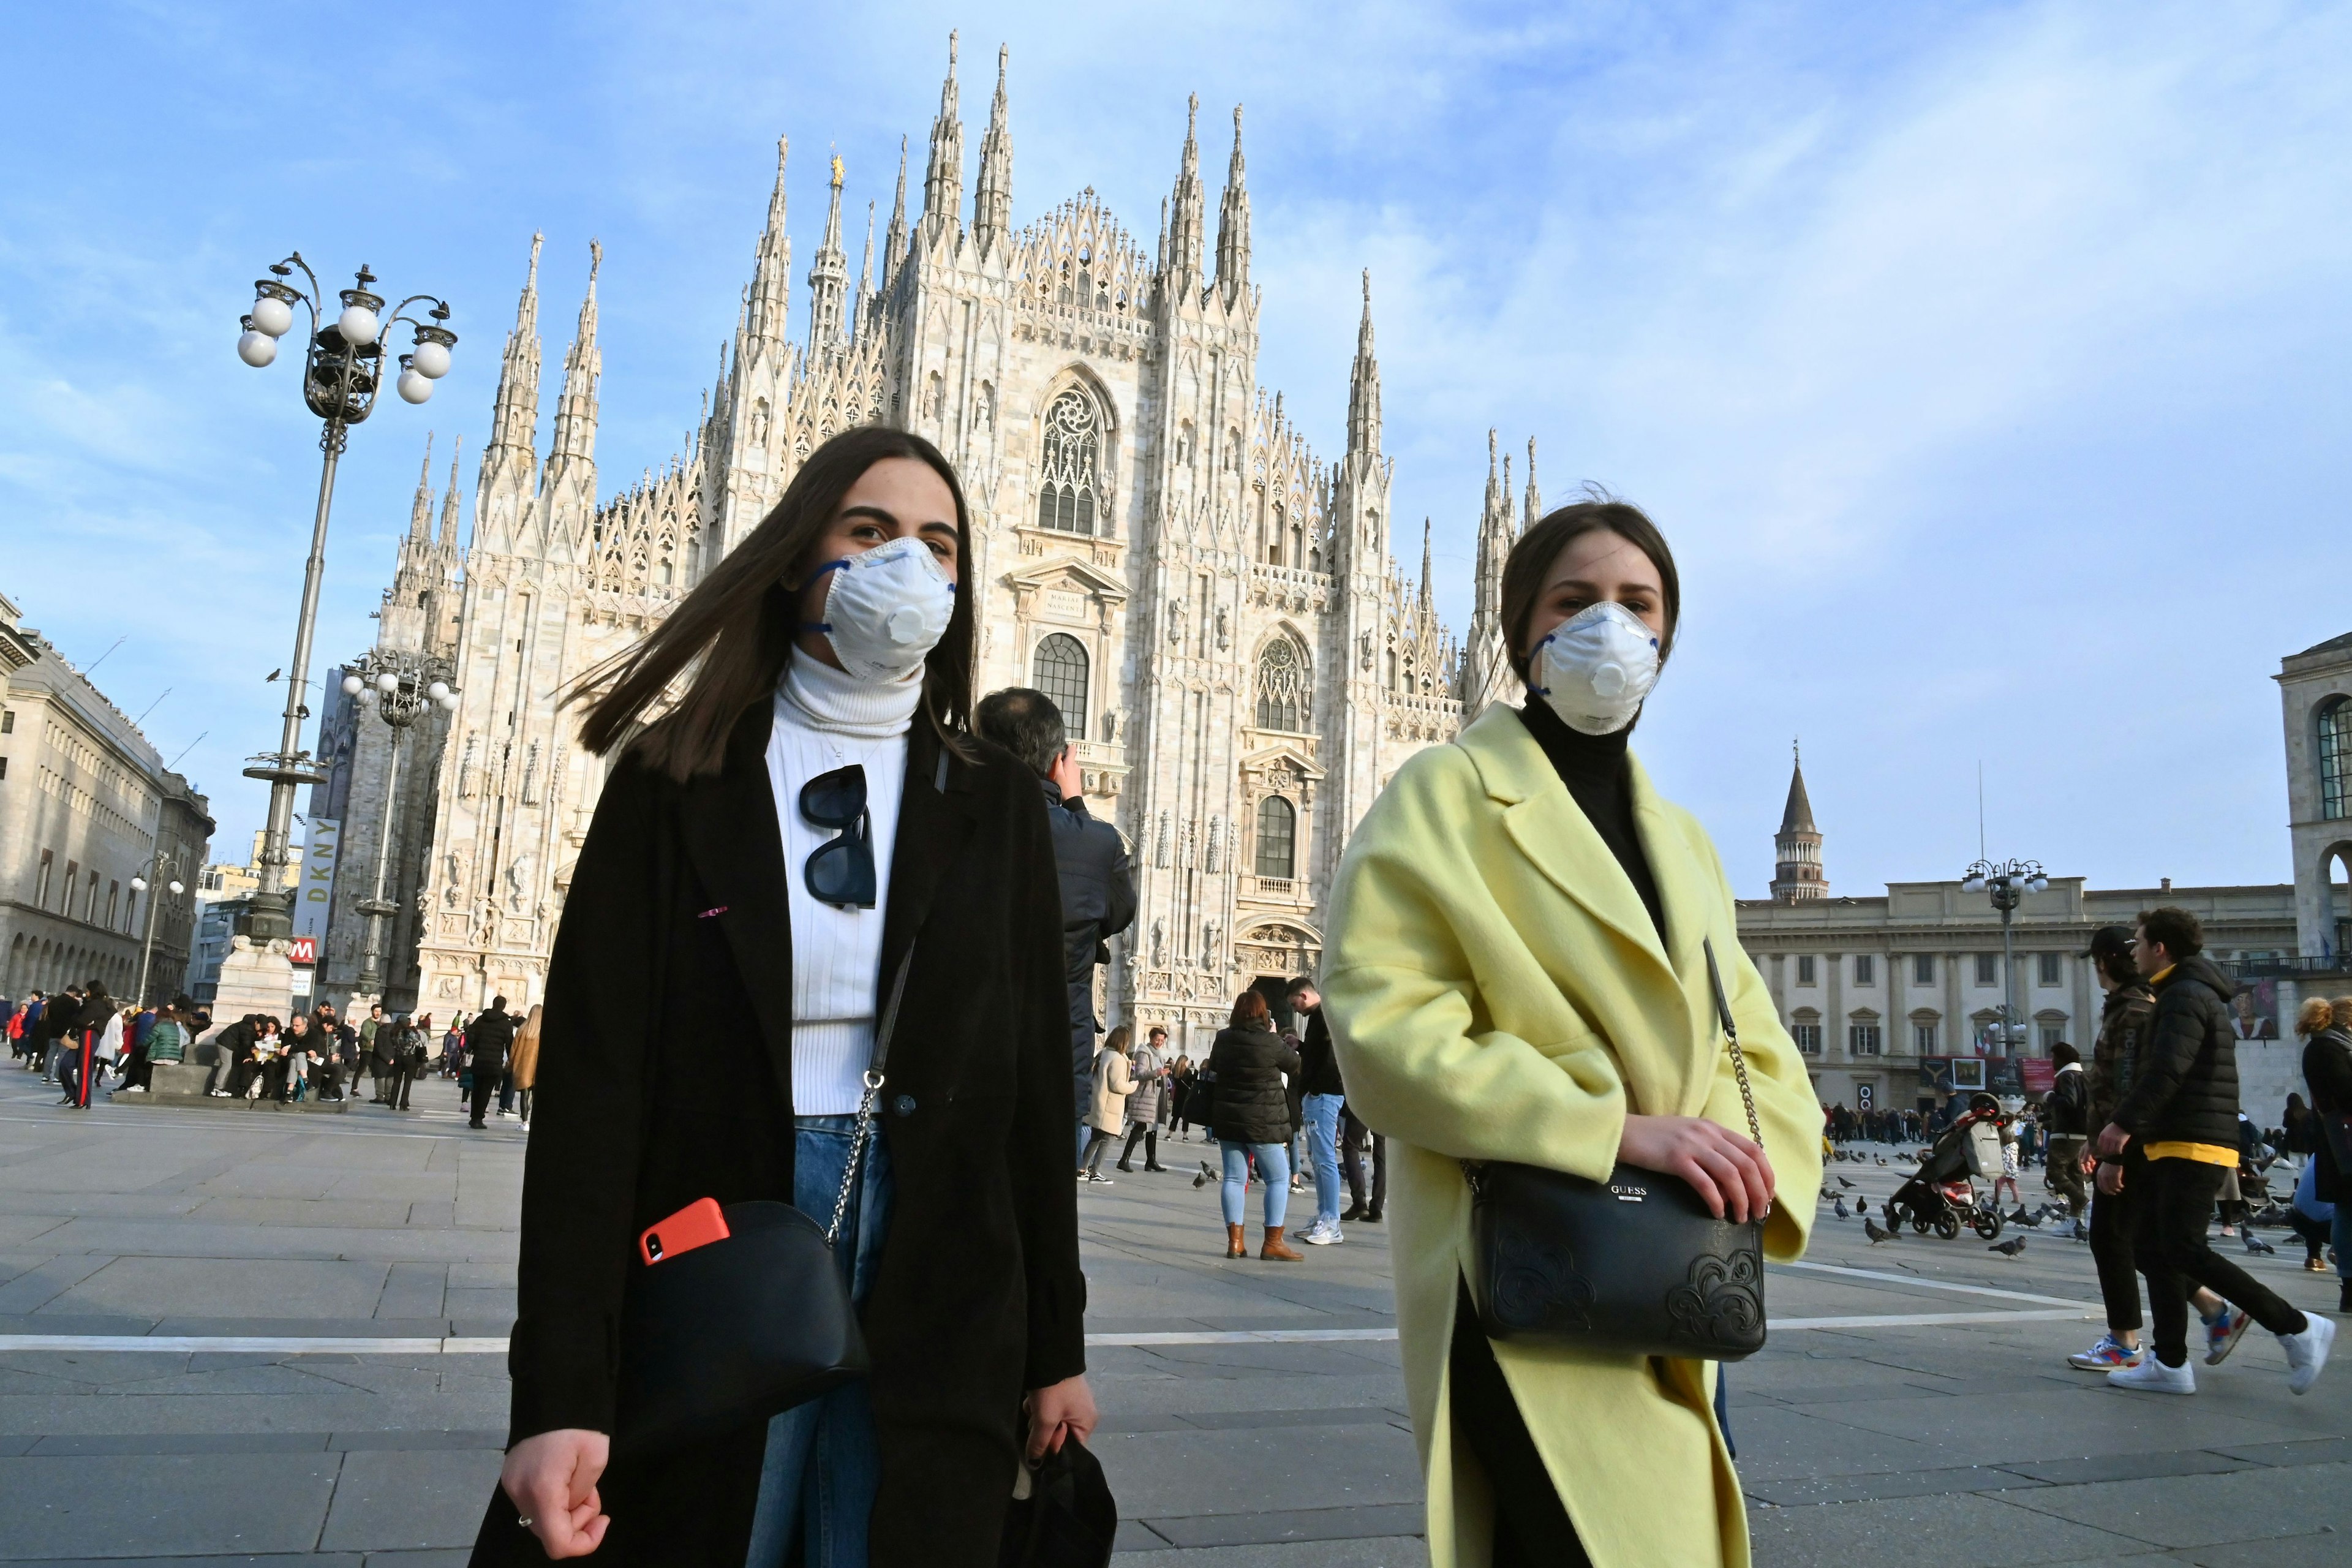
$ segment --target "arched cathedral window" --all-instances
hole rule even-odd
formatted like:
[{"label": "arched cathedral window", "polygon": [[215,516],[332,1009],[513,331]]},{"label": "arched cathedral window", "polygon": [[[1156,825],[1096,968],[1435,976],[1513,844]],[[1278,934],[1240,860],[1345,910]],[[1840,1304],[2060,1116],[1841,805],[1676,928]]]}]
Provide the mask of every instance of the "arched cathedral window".
[{"label": "arched cathedral window", "polygon": [[1256,718],[1259,728],[1297,732],[1302,731],[1310,712],[1308,674],[1304,653],[1291,638],[1280,636],[1267,645],[1259,658]]},{"label": "arched cathedral window", "polygon": [[1086,719],[1089,660],[1085,647],[1074,637],[1057,632],[1045,637],[1038,646],[1034,656],[1033,676],[1037,689],[1052,700],[1062,714],[1066,738],[1075,741],[1087,739]]},{"label": "arched cathedral window", "polygon": [[1090,399],[1074,388],[1058,395],[1047,410],[1039,480],[1037,522],[1041,528],[1087,535],[1095,534],[1100,445],[1099,420]]},{"label": "arched cathedral window", "polygon": [[1261,801],[1256,816],[1255,876],[1266,879],[1291,879],[1295,875],[1296,855],[1296,811],[1289,801],[1279,795],[1269,795]]},{"label": "arched cathedral window", "polygon": [[2352,700],[2336,696],[2321,707],[2317,715],[2316,754],[2323,819],[2342,819],[2352,815]]}]

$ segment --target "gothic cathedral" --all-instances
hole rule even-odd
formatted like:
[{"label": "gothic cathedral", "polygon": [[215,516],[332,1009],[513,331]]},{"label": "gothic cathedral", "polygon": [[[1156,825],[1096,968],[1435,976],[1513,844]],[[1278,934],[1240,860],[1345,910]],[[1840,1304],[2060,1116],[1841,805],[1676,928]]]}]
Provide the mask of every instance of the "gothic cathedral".
[{"label": "gothic cathedral", "polygon": [[1457,645],[1435,618],[1426,527],[1419,583],[1396,570],[1368,278],[1339,459],[1319,460],[1256,378],[1261,295],[1254,285],[1240,110],[1211,250],[1193,123],[1149,255],[1088,190],[1016,231],[1003,52],[967,221],[954,40],[914,222],[908,221],[906,157],[877,258],[869,205],[864,264],[853,288],[842,242],[843,168],[836,158],[800,342],[790,339],[784,149],[734,337],[687,449],[608,501],[597,500],[596,247],[543,462],[537,452],[541,374],[536,237],[478,469],[472,535],[461,550],[457,467],[435,531],[429,466],[383,608],[375,658],[453,682],[462,705],[419,725],[394,756],[383,724],[357,722],[338,692],[320,736],[345,833],[322,979],[339,999],[359,973],[363,898],[383,856],[390,918],[387,1002],[446,1018],[502,994],[518,1006],[539,996],[555,928],[604,774],[556,699],[575,678],[639,637],[766,513],[809,451],[845,426],[877,420],[914,428],[958,465],[972,507],[983,691],[1025,684],[1055,699],[1082,762],[1090,808],[1119,827],[1133,849],[1142,909],[1108,969],[1108,1016],[1168,1022],[1181,1044],[1223,1024],[1237,990],[1318,965],[1325,896],[1347,833],[1402,761],[1508,693],[1496,613],[1503,555],[1538,510],[1531,451],[1519,520],[1491,448],[1472,635]]}]

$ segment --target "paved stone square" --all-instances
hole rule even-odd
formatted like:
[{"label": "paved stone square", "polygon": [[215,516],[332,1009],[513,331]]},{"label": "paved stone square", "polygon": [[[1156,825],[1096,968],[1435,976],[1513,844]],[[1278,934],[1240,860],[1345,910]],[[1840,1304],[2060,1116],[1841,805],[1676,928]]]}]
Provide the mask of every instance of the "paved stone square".
[{"label": "paved stone square", "polygon": [[[450,1083],[425,1083],[406,1118],[361,1105],[341,1118],[112,1104],[73,1114],[26,1074],[0,1071],[0,1562],[439,1567],[461,1563],[499,1463],[523,1134],[510,1122],[468,1132]],[[2116,1394],[2062,1362],[2096,1332],[2094,1277],[2084,1248],[2030,1234],[2021,1259],[1916,1237],[1877,1247],[1827,1216],[1808,1265],[1771,1272],[1772,1345],[1731,1373],[1732,1421],[1761,1563],[1840,1567],[1935,1556],[1981,1564],[2340,1564],[2351,1559],[2352,1353],[2305,1399],[2289,1396],[2277,1345],[2257,1330],[2190,1401]],[[1213,1188],[1192,1188],[1199,1142],[1162,1145],[1172,1172],[1081,1190],[1102,1430],[1096,1441],[1122,1505],[1122,1568],[1406,1568],[1424,1562],[1415,1459],[1393,1342],[1384,1231],[1366,1225],[1297,1265],[1224,1260]],[[2333,1306],[2335,1281],[2297,1271],[2284,1240],[2261,1275],[2306,1309]],[[1895,1167],[1835,1165],[1874,1198],[1894,1185]]]}]

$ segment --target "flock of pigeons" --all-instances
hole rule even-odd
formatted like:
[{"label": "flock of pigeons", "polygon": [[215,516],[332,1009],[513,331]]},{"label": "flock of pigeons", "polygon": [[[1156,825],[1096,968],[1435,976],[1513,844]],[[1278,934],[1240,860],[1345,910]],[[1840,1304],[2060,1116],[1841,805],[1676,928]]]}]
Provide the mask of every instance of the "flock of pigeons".
[{"label": "flock of pigeons", "polygon": [[[1850,1209],[1843,1191],[1824,1193],[1832,1201],[1834,1216],[1841,1221],[1860,1216],[1864,1233],[1871,1246],[1899,1240],[1899,1226],[1883,1226],[1871,1217],[1871,1204],[1866,1196],[1857,1195]],[[2062,1205],[2045,1203],[2029,1214],[2021,1202],[2016,1210],[2005,1216],[2006,1223],[2028,1229],[2037,1229],[2047,1220],[2070,1218],[2069,1211]],[[2014,1259],[2026,1249],[2026,1238],[2022,1235],[1989,1246],[1987,1249]],[[1851,1191],[1856,1184],[1846,1177],[1831,1173],[1841,1188]],[[1900,1152],[1895,1158],[1899,1162],[1912,1158]],[[1882,1155],[1877,1163],[1883,1164],[1890,1163]],[[2267,1244],[2257,1244],[2269,1250]]]}]

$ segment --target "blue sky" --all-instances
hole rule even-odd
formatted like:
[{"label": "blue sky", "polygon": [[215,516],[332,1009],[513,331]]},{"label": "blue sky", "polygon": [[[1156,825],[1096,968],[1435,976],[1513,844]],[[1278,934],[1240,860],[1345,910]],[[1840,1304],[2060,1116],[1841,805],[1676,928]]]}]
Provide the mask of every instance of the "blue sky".
[{"label": "blue sky", "polygon": [[1441,608],[1464,626],[1488,426],[1515,451],[1534,435],[1549,498],[1590,479],[1650,509],[1675,544],[1686,583],[1684,639],[1642,726],[1652,770],[1714,830],[1741,893],[1762,894],[1793,736],[1801,733],[1833,891],[1954,873],[1977,853],[1977,763],[1987,776],[1990,847],[2109,887],[2289,878],[2275,671],[2281,657],[2352,627],[2342,586],[2352,329],[2352,9],[2317,5],[1268,5],[1151,6],[317,5],[282,16],[201,3],[9,8],[0,31],[13,81],[0,152],[0,590],[81,663],[124,637],[97,679],[148,731],[213,796],[226,848],[258,826],[264,791],[236,776],[242,756],[271,746],[314,494],[317,423],[300,410],[290,358],[257,374],[231,353],[253,277],[295,247],[337,279],[365,260],[394,289],[451,299],[458,365],[424,410],[387,402],[344,460],[320,625],[321,663],[367,646],[428,428],[478,449],[531,232],[547,231],[542,329],[552,379],[598,237],[604,374],[599,458],[607,492],[679,447],[747,279],[780,133],[793,138],[793,236],[803,271],[822,229],[827,144],[847,161],[853,253],[866,199],[887,206],[901,133],[919,169],[951,26],[962,28],[966,144],[975,161],[999,43],[1010,44],[1016,222],[1092,184],[1148,247],[1176,165],[1188,91],[1203,99],[1204,174],[1222,177],[1229,106],[1245,103],[1256,274],[1266,297],[1262,374],[1328,457],[1340,447],[1360,268],[1372,268],[1398,518],[1433,519]]}]

